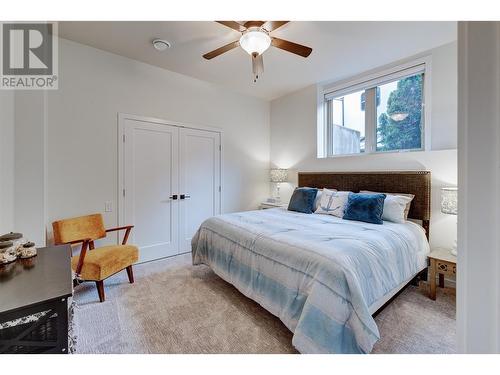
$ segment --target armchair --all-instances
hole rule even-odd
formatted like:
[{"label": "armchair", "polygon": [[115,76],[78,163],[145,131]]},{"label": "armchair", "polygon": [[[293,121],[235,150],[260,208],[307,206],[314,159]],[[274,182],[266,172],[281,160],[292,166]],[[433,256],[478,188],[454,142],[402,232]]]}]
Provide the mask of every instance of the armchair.
[{"label": "armchair", "polygon": [[[95,281],[98,292],[99,298],[101,302],[105,301],[104,285],[103,281],[116,273],[126,269],[130,284],[134,282],[132,265],[138,260],[138,248],[133,245],[127,245],[127,241],[133,226],[133,225],[105,229],[101,214],[95,214],[56,221],[52,223],[55,244],[81,244],[80,254],[73,256],[71,262],[72,268],[78,277],[84,281]],[[125,232],[121,245],[111,245],[95,248],[95,240],[105,238],[107,233],[124,230]]]}]

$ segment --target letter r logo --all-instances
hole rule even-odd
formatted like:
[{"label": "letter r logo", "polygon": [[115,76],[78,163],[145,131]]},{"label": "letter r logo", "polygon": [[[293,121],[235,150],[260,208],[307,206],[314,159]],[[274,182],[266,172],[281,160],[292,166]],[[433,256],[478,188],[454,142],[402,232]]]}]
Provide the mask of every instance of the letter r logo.
[{"label": "letter r logo", "polygon": [[53,65],[52,24],[34,23],[4,23],[2,26],[2,71],[2,75],[53,75]]}]

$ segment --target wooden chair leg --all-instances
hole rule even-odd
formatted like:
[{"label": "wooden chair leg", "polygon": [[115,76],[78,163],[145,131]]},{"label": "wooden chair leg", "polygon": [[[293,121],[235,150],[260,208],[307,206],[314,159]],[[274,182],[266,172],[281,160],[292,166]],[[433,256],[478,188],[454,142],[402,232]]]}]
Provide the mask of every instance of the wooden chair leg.
[{"label": "wooden chair leg", "polygon": [[131,265],[127,267],[126,268],[126,269],[129,280],[130,283],[134,283],[134,279],[132,265]]},{"label": "wooden chair leg", "polygon": [[96,284],[100,301],[100,302],[104,302],[105,300],[104,285],[102,280],[100,281],[96,281]]}]

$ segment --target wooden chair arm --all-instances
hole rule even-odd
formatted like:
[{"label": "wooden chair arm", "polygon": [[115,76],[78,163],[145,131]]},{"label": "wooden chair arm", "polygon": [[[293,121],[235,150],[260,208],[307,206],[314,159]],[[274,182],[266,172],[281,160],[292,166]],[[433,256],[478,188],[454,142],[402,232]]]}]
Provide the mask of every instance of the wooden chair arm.
[{"label": "wooden chair arm", "polygon": [[131,230],[134,226],[135,225],[128,225],[126,226],[118,227],[107,229],[106,228],[106,233],[114,231],[125,230],[126,230],[122,243],[122,245],[125,245],[127,243]]},{"label": "wooden chair arm", "polygon": [[89,238],[84,238],[86,239],[82,239],[74,240],[69,242],[65,242],[65,244],[69,244],[72,245],[80,243],[89,242],[92,240]]},{"label": "wooden chair arm", "polygon": [[129,225],[125,226],[117,227],[107,229],[104,231],[109,232],[123,230],[130,228],[131,229],[135,226],[133,225]]}]

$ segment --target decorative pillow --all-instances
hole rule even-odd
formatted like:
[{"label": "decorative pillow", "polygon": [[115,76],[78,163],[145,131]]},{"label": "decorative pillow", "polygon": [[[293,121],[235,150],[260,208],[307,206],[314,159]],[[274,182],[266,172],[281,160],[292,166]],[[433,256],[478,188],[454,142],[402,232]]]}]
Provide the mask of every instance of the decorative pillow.
[{"label": "decorative pillow", "polygon": [[405,223],[405,211],[407,203],[411,202],[411,198],[403,196],[387,195],[384,201],[384,205],[382,219],[388,221],[399,223]]},{"label": "decorative pillow", "polygon": [[328,214],[342,218],[343,217],[346,204],[347,204],[349,192],[345,191],[340,191],[325,189],[323,189],[319,206],[314,213],[323,214]]},{"label": "decorative pillow", "polygon": [[301,187],[295,189],[293,193],[289,203],[288,210],[293,211],[310,214],[314,212],[314,204],[318,189],[314,188]]},{"label": "decorative pillow", "polygon": [[383,224],[382,216],[384,207],[385,194],[376,194],[354,193],[349,193],[348,200],[343,218],[347,220],[353,220],[376,224]]},{"label": "decorative pillow", "polygon": [[[387,197],[392,196],[396,196],[408,198],[410,199],[408,200],[405,199],[406,203],[405,209],[404,212],[404,218],[405,222],[408,218],[408,214],[411,206],[411,203],[415,195],[411,194],[401,193],[384,193],[382,194],[386,194]],[[362,190],[360,193],[376,194],[380,194],[380,192],[375,192]],[[385,217],[384,220],[386,220]],[[385,211],[385,206],[384,209]]]}]

